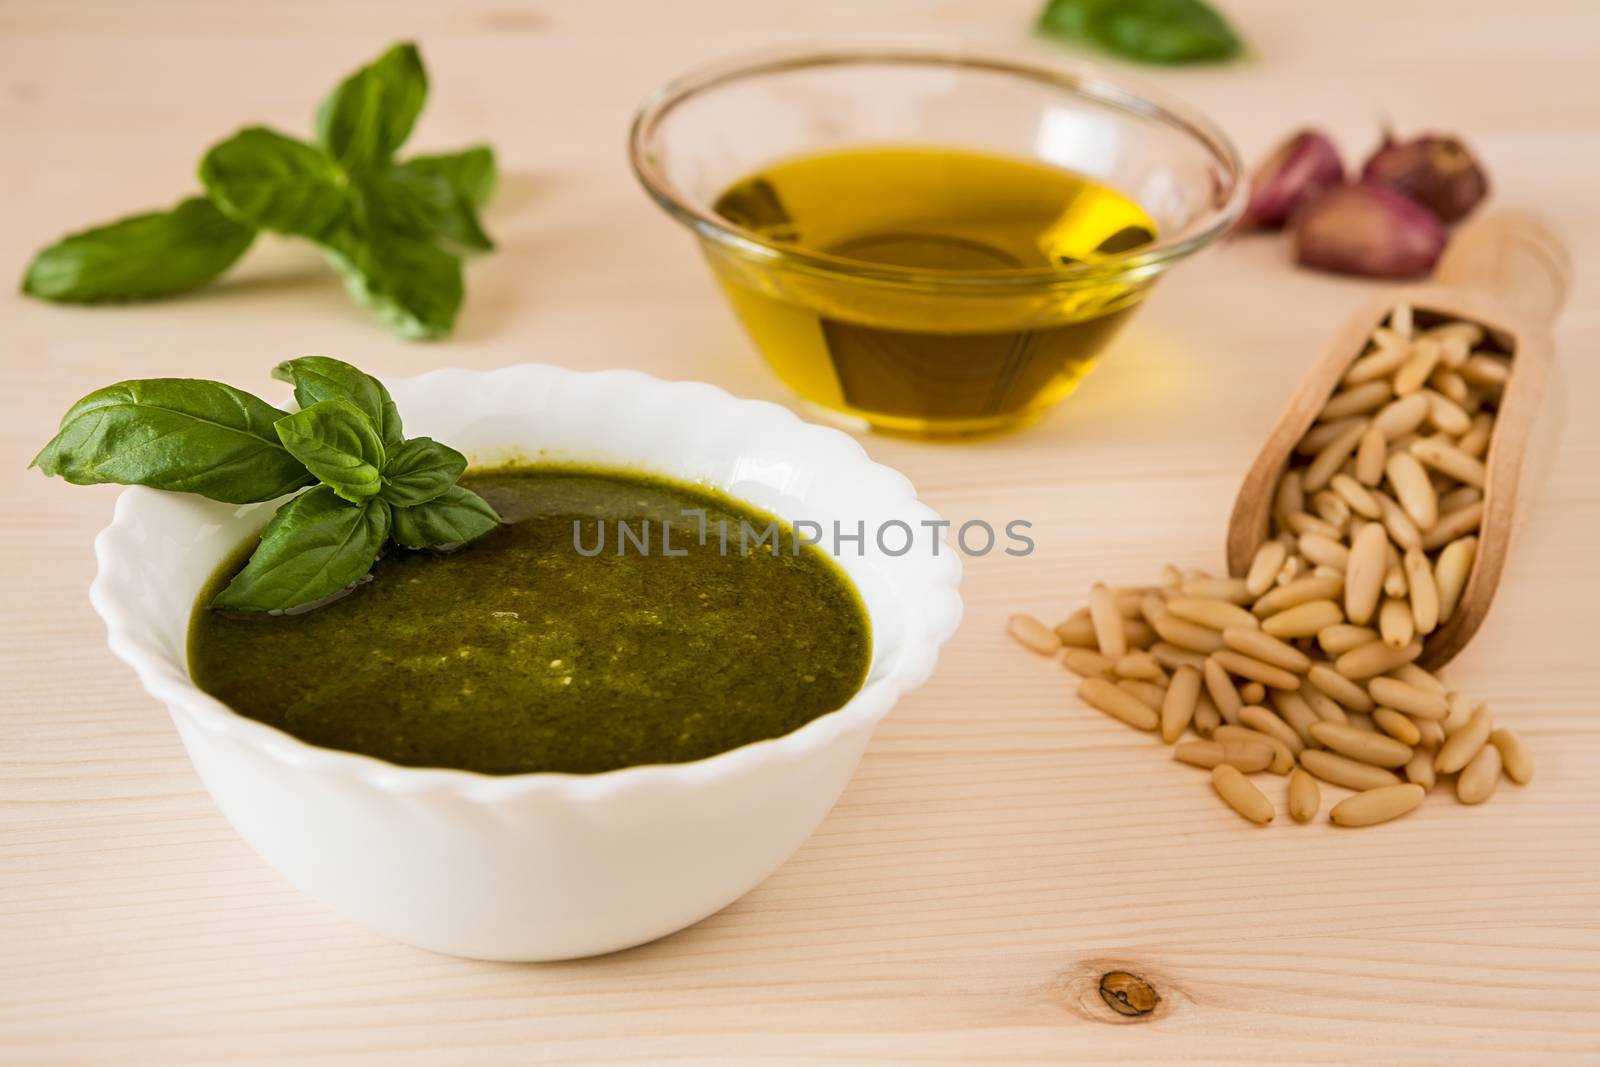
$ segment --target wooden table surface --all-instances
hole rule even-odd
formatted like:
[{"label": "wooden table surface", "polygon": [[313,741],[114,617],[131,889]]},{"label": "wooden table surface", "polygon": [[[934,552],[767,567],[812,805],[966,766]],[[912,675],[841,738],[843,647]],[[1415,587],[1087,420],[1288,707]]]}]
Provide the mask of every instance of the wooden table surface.
[{"label": "wooden table surface", "polygon": [[[1414,817],[1368,832],[1280,823],[1258,832],[1216,804],[1202,774],[1170,763],[1152,742],[1079,705],[1061,668],[1018,649],[1001,632],[1011,610],[1061,617],[1094,579],[1143,580],[1166,561],[1220,568],[1224,523],[1237,481],[1308,358],[1374,285],[1291,270],[1282,241],[1250,238],[1215,248],[1171,275],[1081,392],[1026,432],[958,447],[869,438],[872,455],[905,471],[946,518],[1031,519],[1038,553],[968,561],[965,622],[932,678],[883,724],[846,795],[812,840],[758,890],[687,932],[606,958],[555,965],[486,965],[395,945],[331,915],[284,884],[226,826],[189,767],[165,712],[109,653],[87,599],[93,534],[108,520],[115,488],[74,489],[22,469],[74,398],[119,378],[199,374],[259,388],[278,359],[327,352],[388,374],[537,360],[581,368],[632,367],[788,403],[721,303],[688,238],[642,195],[624,164],[623,133],[635,103],[679,69],[740,48],[822,34],[899,33],[990,42],[1042,57],[1073,55],[1027,35],[1034,2],[678,0],[669,4],[224,2],[0,2],[0,268],[18,275],[34,249],[70,229],[186,194],[202,147],[247,121],[307,131],[315,103],[340,75],[404,35],[422,42],[435,87],[414,145],[443,149],[486,138],[498,146],[507,177],[486,218],[502,249],[470,267],[468,302],[454,338],[431,346],[394,340],[348,303],[337,280],[307,249],[264,239],[228,283],[188,299],[132,309],[75,310],[0,295],[3,390],[0,755],[0,1061],[8,1065],[423,1064],[1217,1063],[1600,1063],[1600,604],[1600,217],[1600,20],[1588,0],[1296,3],[1226,0],[1256,55],[1227,69],[1138,71],[1218,118],[1252,158],[1300,123],[1324,123],[1359,153],[1382,121],[1465,132],[1489,163],[1497,203],[1542,211],[1571,242],[1578,284],[1556,331],[1563,383],[1547,413],[1565,432],[1518,542],[1489,624],[1451,673],[1528,739],[1539,776],[1473,810],[1438,794]],[[1112,965],[1144,974],[1164,999],[1152,1018],[1125,1023],[1093,991]]]}]

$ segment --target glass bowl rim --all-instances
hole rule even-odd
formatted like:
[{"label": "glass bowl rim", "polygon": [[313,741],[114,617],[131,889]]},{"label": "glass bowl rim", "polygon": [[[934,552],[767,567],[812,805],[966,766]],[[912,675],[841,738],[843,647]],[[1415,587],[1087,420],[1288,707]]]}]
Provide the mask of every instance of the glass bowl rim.
[{"label": "glass bowl rim", "polygon": [[[665,84],[643,102],[635,114],[628,135],[629,162],[638,180],[665,211],[707,240],[745,256],[811,272],[855,280],[922,289],[1012,293],[1150,276],[1196,251],[1230,229],[1243,211],[1249,188],[1237,150],[1224,132],[1208,117],[1156,90],[1106,78],[1092,67],[1041,63],[985,49],[904,44],[852,44],[791,45],[749,51],[696,67]],[[1169,127],[1206,151],[1228,180],[1220,202],[1176,232],[1149,245],[1070,268],[1043,267],[1006,270],[925,270],[874,263],[801,249],[767,240],[703,208],[669,179],[652,147],[662,122],[681,104],[726,84],[800,69],[844,66],[857,64],[960,68],[1006,75],[1061,90],[1135,117],[1154,120]]]}]

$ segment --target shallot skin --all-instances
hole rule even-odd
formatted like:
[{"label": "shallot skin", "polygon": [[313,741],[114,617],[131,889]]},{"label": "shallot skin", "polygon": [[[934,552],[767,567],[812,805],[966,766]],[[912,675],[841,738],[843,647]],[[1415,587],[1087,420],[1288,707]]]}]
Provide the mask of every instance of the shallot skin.
[{"label": "shallot skin", "polygon": [[1459,139],[1445,135],[1427,134],[1405,142],[1397,142],[1389,135],[1363,166],[1362,178],[1397,189],[1427,207],[1443,222],[1452,223],[1465,217],[1488,194],[1488,182],[1485,172],[1471,152]]},{"label": "shallot skin", "polygon": [[1374,277],[1407,278],[1428,274],[1448,241],[1448,232],[1436,216],[1427,208],[1402,193],[1376,182],[1363,181],[1333,188],[1297,210],[1291,222],[1294,258],[1299,264],[1326,271]]},{"label": "shallot skin", "polygon": [[1281,145],[1257,167],[1251,178],[1251,195],[1240,222],[1241,228],[1279,228],[1289,220],[1296,208],[1314,199],[1328,188],[1341,184],[1344,179],[1344,166],[1337,149],[1329,138],[1319,131],[1309,129],[1298,132]]}]

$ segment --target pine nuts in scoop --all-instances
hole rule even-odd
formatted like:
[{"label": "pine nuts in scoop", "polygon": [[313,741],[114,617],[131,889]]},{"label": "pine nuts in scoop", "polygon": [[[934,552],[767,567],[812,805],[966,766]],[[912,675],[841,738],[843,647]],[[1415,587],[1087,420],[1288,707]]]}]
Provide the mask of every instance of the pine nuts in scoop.
[{"label": "pine nuts in scoop", "polygon": [[1501,775],[1520,785],[1532,779],[1533,759],[1514,733],[1494,727],[1488,707],[1471,701],[1416,664],[1427,641],[1455,618],[1475,565],[1489,479],[1486,464],[1498,402],[1515,364],[1476,323],[1433,320],[1401,304],[1373,337],[1295,448],[1273,492],[1269,529],[1242,577],[1217,577],[1168,565],[1157,585],[1092,587],[1087,605],[1053,628],[1028,615],[1012,615],[1007,629],[1020,644],[1045,656],[1065,651],[1065,666],[1084,677],[1078,694],[1088,704],[1142,731],[1158,730],[1178,761],[1211,769],[1214,789],[1233,810],[1258,825],[1273,821],[1273,803],[1245,777],[1264,770],[1289,775],[1287,809],[1295,822],[1310,822],[1322,806],[1318,781],[1357,792],[1333,805],[1329,817],[1340,826],[1371,826],[1415,810],[1439,777],[1455,775],[1453,792],[1462,804],[1489,800]]}]

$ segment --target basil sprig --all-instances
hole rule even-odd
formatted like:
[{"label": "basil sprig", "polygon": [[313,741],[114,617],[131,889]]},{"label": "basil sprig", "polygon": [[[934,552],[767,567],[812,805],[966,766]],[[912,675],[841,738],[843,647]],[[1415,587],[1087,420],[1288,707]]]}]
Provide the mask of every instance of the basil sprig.
[{"label": "basil sprig", "polygon": [[226,384],[198,379],[158,379],[123,382],[89,394],[67,411],[58,433],[32,462],[46,474],[77,484],[134,484],[199,495],[232,504],[266,501],[312,486],[279,506],[248,562],[212,602],[215,607],[249,611],[284,611],[316,604],[364,578],[390,539],[408,549],[454,549],[494,530],[501,518],[484,499],[456,484],[468,463],[461,453],[428,437],[405,438],[399,412],[383,383],[348,364],[328,357],[305,357],[278,364],[272,376],[293,384],[300,410],[291,414]]},{"label": "basil sprig", "polygon": [[460,254],[494,249],[477,215],[494,191],[497,175],[493,150],[481,145],[458,152],[396,159],[426,101],[429,81],[416,46],[403,42],[344,80],[318,108],[315,144],[260,126],[250,126],[209,148],[198,168],[207,195],[186,200],[172,211],[135,216],[72,235],[39,253],[23,278],[23,292],[64,303],[96,303],[159,299],[195,289],[217,278],[241,256],[259,230],[308,239],[319,245],[354,297],[374,310],[397,334],[412,339],[438,338],[450,333],[465,295]]},{"label": "basil sprig", "polygon": [[1087,41],[1115,54],[1148,63],[1173,64],[1220,61],[1239,54],[1243,45],[1226,20],[1202,0],[1049,0],[1038,21],[1039,30],[1048,35]]}]

